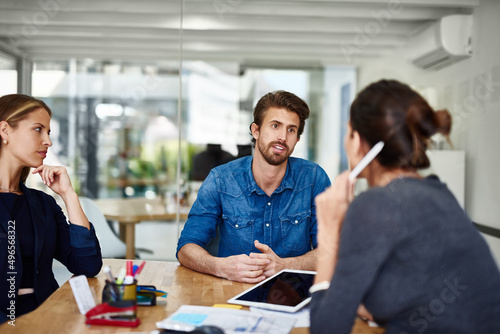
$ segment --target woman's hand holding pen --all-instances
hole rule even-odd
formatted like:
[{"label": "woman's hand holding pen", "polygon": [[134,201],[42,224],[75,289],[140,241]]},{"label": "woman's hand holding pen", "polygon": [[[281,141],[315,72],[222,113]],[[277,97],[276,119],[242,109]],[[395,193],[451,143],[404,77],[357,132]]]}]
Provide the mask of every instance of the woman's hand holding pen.
[{"label": "woman's hand holding pen", "polygon": [[318,271],[315,280],[316,283],[324,281],[330,281],[333,276],[334,269],[336,264],[338,248],[340,240],[340,234],[345,215],[354,196],[354,182],[349,180],[349,170],[337,176],[332,185],[326,190],[315,198],[317,220],[318,222],[318,242],[317,265]]},{"label": "woman's hand holding pen", "polygon": [[[315,281],[317,283],[323,281],[331,281],[335,268],[340,237],[341,229],[348,208],[354,197],[354,182],[349,179],[349,170],[339,175],[334,181],[333,185],[324,192],[316,197],[316,207],[318,223],[318,269]],[[358,308],[357,312],[360,317],[367,320],[373,321],[373,317],[366,309],[362,303]]]},{"label": "woman's hand holding pen", "polygon": [[354,184],[348,179],[349,172],[346,171],[336,177],[332,185],[315,198],[317,219],[318,221],[318,234],[321,234],[325,236],[339,233],[347,210],[354,196]]}]

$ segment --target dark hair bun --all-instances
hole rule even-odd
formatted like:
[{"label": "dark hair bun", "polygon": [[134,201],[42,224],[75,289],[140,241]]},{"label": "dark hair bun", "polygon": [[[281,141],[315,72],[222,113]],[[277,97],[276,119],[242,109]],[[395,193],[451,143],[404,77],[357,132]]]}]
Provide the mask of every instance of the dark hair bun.
[{"label": "dark hair bun", "polygon": [[434,111],[425,99],[409,86],[394,80],[382,80],[370,85],[360,92],[351,106],[351,125],[353,130],[358,132],[362,138],[372,145],[382,140],[386,144],[377,159],[383,166],[416,169],[428,168],[430,163],[426,153],[433,135],[440,132],[449,140],[449,135],[451,131],[452,121],[450,113],[446,110]]},{"label": "dark hair bun", "polygon": [[447,137],[448,137],[451,132],[452,123],[452,119],[451,115],[449,111],[445,109],[441,110],[439,110],[435,111],[435,119],[437,132],[438,132]]}]

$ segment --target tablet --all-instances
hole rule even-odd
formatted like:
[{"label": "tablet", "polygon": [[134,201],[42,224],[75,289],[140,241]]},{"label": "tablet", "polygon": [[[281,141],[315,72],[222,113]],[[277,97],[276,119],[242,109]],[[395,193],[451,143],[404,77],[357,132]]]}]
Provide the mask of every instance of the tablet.
[{"label": "tablet", "polygon": [[309,289],[313,284],[314,279],[316,272],[309,271],[285,269],[228,300],[228,303],[250,306],[288,312],[295,312],[309,303],[311,298],[309,294]]}]

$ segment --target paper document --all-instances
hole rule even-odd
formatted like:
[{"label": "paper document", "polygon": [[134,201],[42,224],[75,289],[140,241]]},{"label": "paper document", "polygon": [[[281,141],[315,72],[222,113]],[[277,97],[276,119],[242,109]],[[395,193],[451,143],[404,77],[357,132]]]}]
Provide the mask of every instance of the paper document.
[{"label": "paper document", "polygon": [[296,320],[294,327],[310,327],[310,316],[309,307],[305,307],[298,311],[293,313],[289,312],[278,311],[259,308],[257,307],[250,307],[250,311],[257,314],[271,316],[286,317],[291,318]]},{"label": "paper document", "polygon": [[73,277],[68,280],[72,289],[73,293],[81,314],[86,314],[86,312],[96,306],[96,304],[88,283],[87,277],[84,275]]},{"label": "paper document", "polygon": [[226,334],[255,333],[287,334],[291,331],[295,323],[295,319],[287,317],[276,316],[274,313],[269,315],[255,313],[250,311],[201,306],[183,305],[173,314],[167,318],[161,321],[156,323],[157,328],[184,331],[192,331],[195,327],[203,325],[210,325],[219,327],[224,330]]}]

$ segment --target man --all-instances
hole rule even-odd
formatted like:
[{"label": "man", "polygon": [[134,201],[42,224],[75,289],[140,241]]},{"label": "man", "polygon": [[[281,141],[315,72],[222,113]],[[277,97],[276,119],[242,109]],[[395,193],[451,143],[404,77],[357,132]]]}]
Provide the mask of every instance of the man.
[{"label": "man", "polygon": [[[315,270],[315,253],[317,228],[314,198],[331,184],[324,170],[316,164],[302,159],[290,157],[304,129],[305,121],[309,115],[309,109],[306,103],[294,94],[283,91],[276,91],[261,97],[254,110],[254,121],[250,127],[255,147],[254,156],[244,157],[214,168],[201,186],[177,245],[177,257],[182,265],[197,271],[241,282],[256,283],[285,268],[292,269]],[[203,248],[219,233],[218,257],[211,255]]]}]

